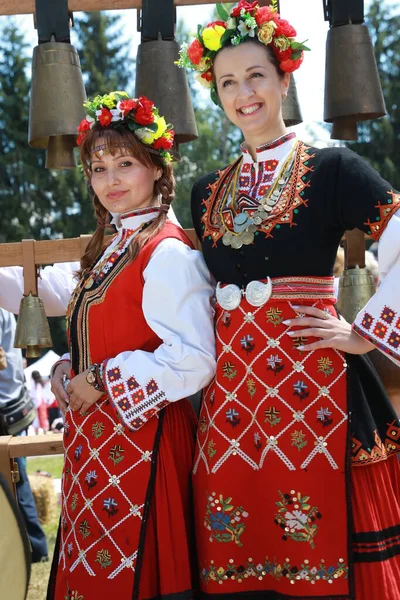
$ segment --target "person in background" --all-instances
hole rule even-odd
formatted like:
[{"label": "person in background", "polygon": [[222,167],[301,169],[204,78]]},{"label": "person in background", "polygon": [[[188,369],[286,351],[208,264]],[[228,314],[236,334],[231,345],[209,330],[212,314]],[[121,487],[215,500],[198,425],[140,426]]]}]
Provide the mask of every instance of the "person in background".
[{"label": "person in background", "polygon": [[[14,315],[0,308],[0,345],[4,349],[7,360],[7,367],[0,371],[0,411],[7,403],[20,397],[25,380],[22,361],[22,354],[20,349],[14,348],[14,341],[16,324]],[[36,507],[26,470],[26,458],[16,458],[20,479],[16,486],[18,502],[30,540],[32,551],[32,562],[42,562],[48,560],[48,551],[46,537],[40,525]]]},{"label": "person in background", "polygon": [[49,429],[48,408],[47,409],[48,404],[46,395],[45,390],[45,383],[39,371],[35,370],[32,374],[33,385],[31,389],[31,395],[35,401],[35,405],[37,412],[37,433],[40,432],[46,433]]}]

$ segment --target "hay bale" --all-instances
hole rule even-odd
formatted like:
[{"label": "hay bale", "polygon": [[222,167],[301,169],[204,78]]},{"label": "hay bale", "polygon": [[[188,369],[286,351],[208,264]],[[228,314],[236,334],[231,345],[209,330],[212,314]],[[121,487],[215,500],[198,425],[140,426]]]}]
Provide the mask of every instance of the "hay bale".
[{"label": "hay bale", "polygon": [[29,480],[36,505],[39,519],[42,524],[47,524],[54,518],[57,502],[57,498],[54,489],[53,480],[51,476],[43,475],[39,474],[29,475]]}]

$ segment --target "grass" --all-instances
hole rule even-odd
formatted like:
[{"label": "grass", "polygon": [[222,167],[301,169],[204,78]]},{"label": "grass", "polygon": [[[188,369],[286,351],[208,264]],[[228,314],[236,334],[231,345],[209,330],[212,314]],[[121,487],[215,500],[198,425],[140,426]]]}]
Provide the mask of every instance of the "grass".
[{"label": "grass", "polygon": [[63,467],[64,459],[62,455],[57,455],[53,456],[46,456],[34,457],[28,458],[26,464],[28,475],[32,475],[37,471],[45,471],[51,474],[53,478],[61,478],[62,469]]},{"label": "grass", "polygon": [[[30,582],[27,600],[45,600],[46,596],[47,587],[58,527],[60,511],[58,507],[55,515],[51,522],[43,525],[43,529],[46,535],[49,552],[49,562],[43,563],[37,563],[32,565]],[[27,460],[27,468],[28,474],[32,474],[39,470],[49,472],[55,478],[60,478],[63,466],[63,456],[59,455],[55,456],[33,457]]]}]

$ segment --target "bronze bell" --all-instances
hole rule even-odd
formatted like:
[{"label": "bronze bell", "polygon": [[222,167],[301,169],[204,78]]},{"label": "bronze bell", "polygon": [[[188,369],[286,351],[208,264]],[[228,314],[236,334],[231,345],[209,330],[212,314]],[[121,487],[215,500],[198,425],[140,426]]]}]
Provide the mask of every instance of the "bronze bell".
[{"label": "bronze bell", "polygon": [[[80,122],[85,116],[83,105],[86,98],[79,58],[77,51],[71,44],[58,42],[47,42],[34,47],[32,66],[32,79],[30,99],[29,144],[36,148],[48,149],[46,168],[70,168],[76,165],[72,147],[76,146],[77,128]],[[61,140],[50,138],[61,136]]]},{"label": "bronze bell", "polygon": [[40,348],[51,347],[53,346],[49,325],[46,317],[43,302],[38,296],[34,296],[30,293],[28,296],[24,296],[21,301],[15,336],[14,346],[17,348],[26,348],[26,354],[27,358],[35,358],[40,357]]},{"label": "bronze bell", "polygon": [[295,80],[292,73],[290,76],[290,81],[287,95],[282,104],[282,115],[286,126],[289,127],[300,124],[303,121],[299,102],[298,98],[296,85]]},{"label": "bronze bell", "polygon": [[175,131],[175,140],[177,145],[192,141],[198,137],[197,129],[194,112],[190,97],[190,93],[185,72],[174,64],[179,58],[179,44],[175,41],[166,41],[160,39],[153,41],[145,42],[139,45],[137,56],[136,71],[136,81],[135,96],[144,95],[151,99],[168,122],[173,123]]},{"label": "bronze bell", "polygon": [[358,140],[357,123],[364,120],[376,119],[385,115],[386,110],[372,44],[368,29],[365,24],[352,24],[332,27],[328,32],[326,47],[325,93],[324,120],[333,124],[331,139]]},{"label": "bronze bell", "polygon": [[360,311],[365,306],[376,290],[373,278],[368,272],[366,268],[357,267],[349,268],[344,270],[339,282],[339,290],[337,304],[339,311],[348,322],[352,323]]}]

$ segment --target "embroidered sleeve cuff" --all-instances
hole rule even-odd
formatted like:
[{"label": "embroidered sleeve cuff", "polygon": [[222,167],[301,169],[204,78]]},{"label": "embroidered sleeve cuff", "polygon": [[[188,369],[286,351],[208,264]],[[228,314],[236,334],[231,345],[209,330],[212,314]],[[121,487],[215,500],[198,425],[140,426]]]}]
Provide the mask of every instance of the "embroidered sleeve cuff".
[{"label": "embroidered sleeve cuff", "polygon": [[386,305],[378,312],[367,310],[363,310],[357,316],[353,326],[355,332],[369,341],[378,349],[384,353],[400,367],[400,312],[396,311]]},{"label": "embroidered sleeve cuff", "polygon": [[169,403],[163,391],[159,389],[158,385],[154,379],[150,379],[148,383],[143,386],[138,383],[134,376],[125,377],[120,367],[116,365],[112,365],[112,361],[108,360],[103,362],[102,375],[104,386],[108,394],[109,399],[113,404],[122,423],[132,430],[138,430],[150,419]]}]

